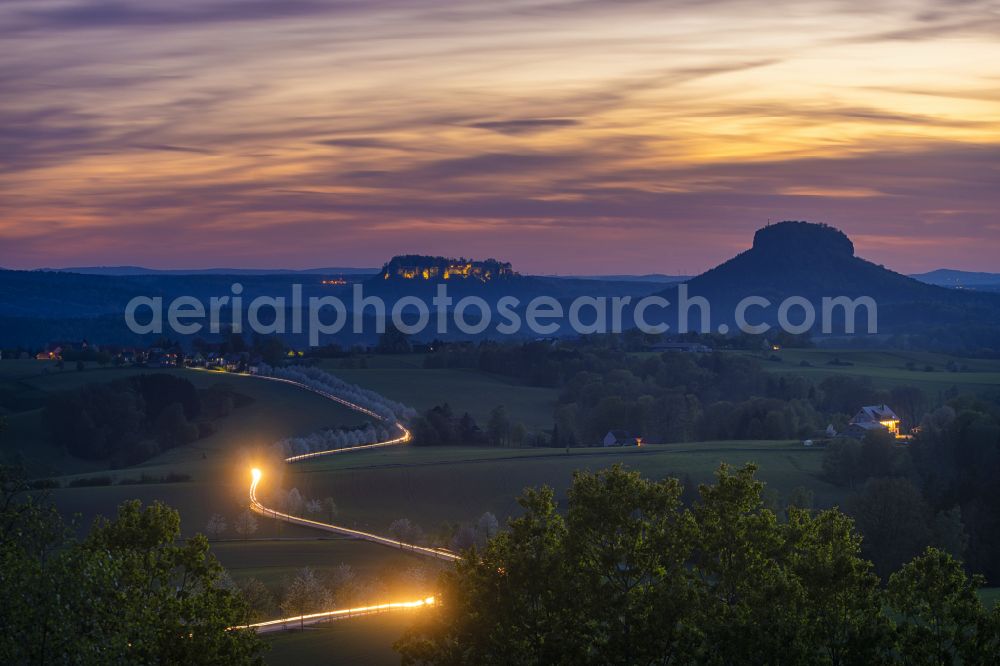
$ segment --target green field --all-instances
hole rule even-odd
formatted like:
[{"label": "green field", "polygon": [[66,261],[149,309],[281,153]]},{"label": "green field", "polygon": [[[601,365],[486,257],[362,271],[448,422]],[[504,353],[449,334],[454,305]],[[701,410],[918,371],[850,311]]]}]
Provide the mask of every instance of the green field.
[{"label": "green field", "polygon": [[268,664],[305,666],[309,665],[350,666],[361,664],[376,666],[398,665],[401,657],[392,650],[392,645],[413,621],[413,614],[420,611],[402,611],[367,617],[315,625],[304,630],[270,635],[266,639],[271,651],[265,656]]},{"label": "green field", "polygon": [[[760,359],[764,368],[771,372],[799,375],[817,382],[827,377],[841,375],[871,378],[876,387],[888,389],[901,385],[920,387],[932,400],[938,399],[943,392],[955,387],[961,392],[977,393],[1000,387],[1000,361],[983,359],[968,359],[926,352],[818,349],[783,349],[776,352],[767,352],[766,356],[774,356],[782,360],[778,362],[762,358],[760,353],[751,354]],[[966,367],[966,371],[955,372],[947,369],[949,362]],[[830,365],[836,359],[853,365]],[[803,367],[802,362],[811,364]]]},{"label": "green field", "polygon": [[310,567],[322,576],[330,574],[339,564],[348,564],[361,581],[380,581],[383,591],[361,599],[358,603],[368,605],[421,597],[428,592],[423,584],[415,585],[408,573],[418,569],[428,580],[434,580],[445,564],[372,543],[330,536],[319,538],[306,536],[293,539],[253,540],[230,540],[213,542],[212,550],[233,578],[238,581],[250,577],[260,580],[279,598],[287,583],[301,567]]},{"label": "green field", "polygon": [[817,504],[825,507],[844,501],[845,491],[819,479],[823,450],[806,448],[795,442],[748,442],[744,441],[644,446],[640,448],[528,449],[502,449],[451,447],[382,449],[341,457],[335,456],[293,466],[286,477],[285,485],[293,485],[310,496],[332,494],[351,524],[360,529],[382,530],[396,518],[409,518],[431,532],[443,523],[473,520],[486,510],[502,518],[517,512],[516,497],[527,486],[551,485],[561,498],[576,469],[598,470],[619,462],[652,478],[689,475],[695,483],[709,482],[720,461],[736,465],[754,461],[760,465],[760,477],[783,496],[799,485],[813,489]]},{"label": "green field", "polygon": [[522,422],[530,431],[552,428],[557,391],[553,389],[525,386],[510,379],[467,369],[425,369],[417,367],[401,367],[386,368],[375,362],[367,369],[336,369],[337,362],[326,362],[323,367],[347,381],[375,391],[387,397],[423,411],[446,401],[457,415],[468,411],[481,426],[485,426],[491,410],[500,405],[505,405],[513,420]]},{"label": "green field", "polygon": [[[150,370],[139,368],[89,368],[84,371],[68,370],[39,374],[37,366],[55,366],[42,361],[2,361],[0,365],[4,372],[2,378],[44,394],[151,372],[175,374],[189,380],[199,389],[224,382],[253,400],[252,404],[234,410],[228,417],[215,421],[216,432],[187,446],[169,450],[130,470],[147,473],[177,471],[197,476],[203,472],[202,461],[250,448],[265,447],[284,437],[308,434],[323,428],[362,423],[365,417],[317,395],[282,383],[261,381],[248,376],[215,372],[184,370]],[[4,435],[4,453],[20,452],[36,476],[65,473],[89,473],[102,468],[103,464],[71,458],[51,444],[41,409],[8,415],[9,431]],[[115,476],[138,476],[125,470]],[[14,370],[7,368],[8,363],[15,366]]]}]

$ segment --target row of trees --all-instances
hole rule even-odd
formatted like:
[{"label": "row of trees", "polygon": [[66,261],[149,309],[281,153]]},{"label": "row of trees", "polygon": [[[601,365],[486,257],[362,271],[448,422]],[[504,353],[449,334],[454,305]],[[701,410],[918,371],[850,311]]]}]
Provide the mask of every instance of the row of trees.
[{"label": "row of trees", "polygon": [[608,430],[624,429],[655,442],[696,441],[710,439],[787,439],[812,436],[832,423],[840,429],[862,404],[891,403],[909,426],[916,425],[929,406],[923,392],[912,387],[897,387],[889,391],[877,390],[869,379],[849,376],[832,376],[816,384],[804,378],[773,374],[765,370],[758,359],[736,354],[688,354],[673,352],[643,356],[628,352],[630,344],[613,336],[599,336],[575,343],[555,345],[544,343],[502,344],[485,342],[475,345],[446,347],[425,357],[426,367],[473,367],[486,372],[511,376],[525,383],[562,389],[554,418],[560,440],[555,445],[594,445]]},{"label": "row of trees", "polygon": [[508,664],[577,664],[751,663],[812,664],[991,664],[1000,649],[1000,607],[985,610],[976,593],[982,579],[967,577],[960,563],[943,551],[929,549],[894,572],[884,588],[861,552],[861,540],[848,516],[835,510],[817,512],[791,507],[785,521],[765,506],[753,465],[733,471],[723,465],[714,484],[700,487],[700,498],[688,509],[681,500],[682,484],[674,478],[653,483],[617,466],[599,473],[579,472],[574,477],[565,514],[558,513],[551,489],[527,490],[520,500],[524,512],[481,551],[473,550],[440,579],[442,603],[429,610],[396,644],[405,664]]},{"label": "row of trees", "polygon": [[293,366],[285,368],[263,368],[262,373],[297,382],[321,392],[333,394],[368,409],[391,422],[397,420],[406,420],[416,416],[415,410],[403,404],[390,400],[374,391],[349,383],[320,369],[306,366]]},{"label": "row of trees", "polygon": [[[378,576],[365,581],[349,564],[340,564],[324,577],[311,567],[301,568],[284,586],[284,593],[278,605],[282,613],[291,617],[338,608],[345,608],[389,602],[389,586]],[[420,567],[410,567],[402,573],[404,588],[417,587],[422,593],[428,589],[430,574]]]},{"label": "row of trees", "polygon": [[[481,548],[499,531],[499,521],[493,513],[487,511],[471,522],[447,523],[430,533],[426,531],[416,522],[406,517],[393,520],[386,529],[386,533],[393,539],[409,544],[443,546],[459,552],[476,546]],[[281,489],[274,494],[273,503],[278,510],[293,515],[331,522],[335,520],[339,510],[333,498],[309,499],[296,488],[287,490]],[[243,511],[237,517],[233,527],[234,531],[243,538],[253,535],[257,529],[256,518],[250,511]],[[219,538],[228,533],[229,525],[223,514],[213,514],[206,525],[205,532],[211,538]]]},{"label": "row of trees", "polygon": [[351,447],[383,441],[390,438],[390,431],[381,421],[377,425],[368,421],[364,424],[345,427],[323,429],[305,436],[290,437],[274,443],[272,447],[275,453],[283,458],[312,452]]},{"label": "row of trees", "polygon": [[[255,515],[248,509],[240,512],[233,521],[232,530],[243,539],[247,539],[255,534],[259,528],[259,523]],[[217,513],[211,516],[205,527],[205,535],[210,539],[218,539],[227,535],[231,526],[224,515]]]},{"label": "row of trees", "polygon": [[523,423],[513,421],[504,405],[499,405],[491,411],[484,431],[468,412],[456,417],[449,403],[436,406],[424,412],[410,422],[416,446],[453,446],[486,445],[501,447],[519,447],[529,445],[550,445],[549,439],[530,435]]},{"label": "row of trees", "polygon": [[788,439],[813,437],[831,424],[840,430],[861,405],[887,403],[897,406],[905,423],[916,426],[927,407],[923,392],[911,387],[897,387],[888,392],[875,389],[868,378],[833,376],[815,384],[803,378],[768,373],[755,358],[724,354],[694,355],[673,352],[644,358],[629,356],[572,375],[563,386],[554,418],[563,436],[591,445],[610,429],[626,429],[655,442],[701,441],[723,439]]}]

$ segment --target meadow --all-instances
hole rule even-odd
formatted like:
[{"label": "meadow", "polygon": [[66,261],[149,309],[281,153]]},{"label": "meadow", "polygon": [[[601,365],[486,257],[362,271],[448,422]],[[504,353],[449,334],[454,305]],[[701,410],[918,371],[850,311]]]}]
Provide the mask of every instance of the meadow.
[{"label": "meadow", "polygon": [[[912,386],[922,389],[930,400],[937,400],[953,387],[960,392],[979,393],[1000,388],[1000,360],[961,358],[938,353],[887,350],[787,349],[776,351],[752,353],[768,372],[799,375],[818,383],[827,377],[836,376],[869,377],[876,388],[889,389],[899,385]],[[835,365],[836,361],[851,365]],[[950,370],[948,365],[960,371]]]},{"label": "meadow", "polygon": [[488,510],[502,520],[517,512],[516,498],[525,487],[550,485],[561,499],[576,470],[596,470],[620,463],[654,480],[666,477],[689,478],[694,484],[710,482],[721,461],[737,467],[751,461],[759,465],[761,478],[782,498],[801,485],[812,490],[818,506],[831,506],[845,501],[845,491],[820,479],[822,449],[804,447],[798,442],[746,441],[659,445],[623,448],[525,449],[502,449],[459,447],[408,447],[361,452],[347,456],[332,456],[294,465],[287,471],[285,483],[307,494],[330,493],[341,507],[347,521],[359,529],[383,529],[396,518],[408,518],[433,533],[444,524],[472,521]]},{"label": "meadow", "polygon": [[[260,381],[251,377],[228,373],[179,369],[108,368],[89,365],[81,372],[69,366],[60,372],[51,361],[0,361],[0,380],[42,401],[53,392],[72,389],[91,383],[103,383],[143,373],[166,373],[182,376],[201,390],[217,384],[225,384],[251,399],[252,403],[236,409],[228,417],[214,421],[216,432],[189,445],[169,450],[140,465],[109,473],[115,478],[174,471],[197,477],[204,474],[202,461],[230,454],[235,451],[267,446],[284,437],[308,434],[323,428],[362,423],[366,420],[363,416],[314,394],[281,383]],[[4,441],[4,453],[19,453],[36,476],[66,474],[90,474],[107,466],[102,463],[74,459],[52,445],[43,417],[42,408],[33,409],[8,415],[9,428]]]},{"label": "meadow", "polygon": [[[236,581],[253,576],[276,592],[283,589],[285,581],[291,578],[299,568],[308,566],[321,574],[329,574],[340,564],[348,564],[361,579],[392,582],[394,597],[402,598],[411,593],[416,598],[427,590],[395,589],[403,583],[398,580],[401,573],[414,569],[436,572],[440,565],[435,561],[420,557],[406,551],[396,550],[368,542],[357,541],[344,537],[316,537],[313,531],[313,536],[244,540],[233,538],[212,542],[212,551]],[[363,603],[377,603],[396,599],[374,598],[365,599]]]},{"label": "meadow", "polygon": [[321,624],[298,631],[268,635],[265,639],[271,650],[264,657],[268,664],[280,665],[293,664],[300,666],[312,664],[331,666],[352,666],[358,664],[367,664],[373,666],[398,666],[401,657],[392,650],[392,645],[413,621],[416,611],[404,611]]},{"label": "meadow", "polygon": [[551,428],[557,395],[556,389],[525,386],[511,379],[468,369],[426,369],[396,362],[395,367],[385,367],[387,362],[393,362],[393,357],[372,357],[368,368],[339,368],[337,362],[325,362],[322,367],[347,381],[375,391],[387,397],[423,411],[440,404],[448,403],[457,415],[468,411],[481,427],[485,427],[491,411],[499,405],[504,405],[515,422],[520,421],[530,430],[534,431]]}]

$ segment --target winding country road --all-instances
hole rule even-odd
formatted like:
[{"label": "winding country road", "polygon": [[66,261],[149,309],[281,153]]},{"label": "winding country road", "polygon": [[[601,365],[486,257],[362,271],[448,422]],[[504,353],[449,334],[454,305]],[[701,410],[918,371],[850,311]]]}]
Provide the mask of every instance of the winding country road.
[{"label": "winding country road", "polygon": [[[263,478],[263,472],[255,467],[251,472],[251,482],[249,490],[250,510],[262,516],[317,530],[346,536],[444,561],[456,561],[460,555],[446,549],[426,547],[342,526],[325,523],[287,514],[265,506],[257,497],[257,489]],[[362,406],[328,392],[289,379],[258,375],[258,379],[286,383],[312,392],[380,421],[399,433],[396,437],[377,443],[314,452],[285,458],[284,463],[289,464],[328,455],[342,455],[376,448],[405,445],[412,440],[412,434],[405,426]],[[432,595],[421,599],[381,604],[370,606],[332,610],[300,616],[283,618],[247,625],[261,633],[287,630],[315,623],[433,605],[436,601]]]}]

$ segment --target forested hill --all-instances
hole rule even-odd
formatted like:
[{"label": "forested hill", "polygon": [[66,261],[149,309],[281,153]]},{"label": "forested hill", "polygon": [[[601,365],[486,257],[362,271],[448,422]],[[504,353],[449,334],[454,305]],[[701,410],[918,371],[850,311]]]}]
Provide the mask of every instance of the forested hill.
[{"label": "forested hill", "polygon": [[[822,297],[848,296],[852,298],[869,295],[879,305],[879,325],[899,326],[910,323],[933,324],[1000,322],[1000,295],[959,291],[925,283],[895,272],[856,256],[853,242],[841,231],[828,225],[797,221],[786,221],[759,229],[754,236],[752,247],[720,265],[688,281],[688,294],[707,297],[715,312],[722,308],[731,312],[737,302],[748,296],[762,296],[776,305],[790,296],[803,296],[819,307]],[[676,287],[670,287],[662,293],[676,297]],[[761,315],[773,320],[777,308]]]}]

